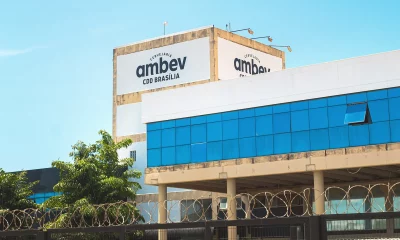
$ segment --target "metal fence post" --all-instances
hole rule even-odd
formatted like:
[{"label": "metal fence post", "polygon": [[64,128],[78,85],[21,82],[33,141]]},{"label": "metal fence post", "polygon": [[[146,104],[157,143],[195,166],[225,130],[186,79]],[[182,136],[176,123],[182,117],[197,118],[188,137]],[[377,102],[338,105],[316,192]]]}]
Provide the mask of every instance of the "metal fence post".
[{"label": "metal fence post", "polygon": [[126,230],[125,228],[121,228],[119,235],[119,240],[125,240],[125,236]]},{"label": "metal fence post", "polygon": [[323,233],[324,231],[324,225],[325,227],[325,232],[326,230],[326,224],[324,224],[324,220],[319,216],[310,216],[309,219],[309,225],[308,223],[309,229],[307,229],[305,230],[309,232],[310,240],[327,240],[326,237],[326,233],[324,237]]},{"label": "metal fence post", "polygon": [[204,239],[207,240],[212,240],[212,229],[209,223],[208,225],[208,222],[205,222],[205,228]]},{"label": "metal fence post", "polygon": [[38,240],[46,240],[50,239],[48,237],[48,232],[43,230],[42,230],[38,232],[37,237]]}]

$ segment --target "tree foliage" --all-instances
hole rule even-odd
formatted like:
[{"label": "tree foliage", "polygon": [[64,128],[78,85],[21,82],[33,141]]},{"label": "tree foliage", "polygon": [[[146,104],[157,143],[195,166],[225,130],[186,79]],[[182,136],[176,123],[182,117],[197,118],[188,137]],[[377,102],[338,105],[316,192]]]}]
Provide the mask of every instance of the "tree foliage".
[{"label": "tree foliage", "polygon": [[[87,219],[88,224],[92,221],[104,221],[101,217],[103,209],[93,207],[93,205],[112,203],[121,201],[134,200],[136,196],[136,191],[142,187],[134,180],[140,178],[142,172],[130,168],[134,163],[135,159],[129,158],[119,159],[117,151],[123,148],[127,148],[132,142],[129,138],[116,144],[108,132],[104,131],[99,131],[101,138],[94,144],[87,144],[79,142],[72,146],[72,151],[69,155],[73,158],[73,162],[57,161],[52,162],[52,166],[60,170],[60,180],[54,187],[54,191],[62,193],[60,196],[56,196],[49,199],[44,203],[44,208],[57,208],[70,209],[55,222],[53,227],[63,227],[69,220],[68,212],[74,212],[74,217],[83,218]],[[118,214],[131,213],[134,209],[136,219],[141,219],[139,212],[134,205],[124,205],[125,209],[119,209]],[[107,208],[107,217],[113,216],[113,208]],[[81,212],[81,216],[76,216],[76,212]],[[115,216],[114,220],[118,220],[119,216]],[[113,221],[112,219],[107,221]]]},{"label": "tree foliage", "polygon": [[26,176],[26,172],[11,173],[7,173],[2,169],[0,169],[0,209],[5,209],[12,210],[19,209],[34,208],[38,206],[31,200],[27,198],[33,194],[32,188],[39,182],[29,182]]}]

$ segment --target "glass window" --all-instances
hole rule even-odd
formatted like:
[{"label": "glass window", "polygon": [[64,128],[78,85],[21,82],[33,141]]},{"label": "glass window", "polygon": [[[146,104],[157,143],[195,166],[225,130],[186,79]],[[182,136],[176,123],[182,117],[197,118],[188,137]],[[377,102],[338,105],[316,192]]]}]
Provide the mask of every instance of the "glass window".
[{"label": "glass window", "polygon": [[273,117],[273,125],[274,133],[281,133],[290,132],[290,113],[283,113],[279,114],[274,114]]},{"label": "glass window", "polygon": [[300,131],[309,130],[309,111],[307,110],[302,110],[304,111],[299,111],[291,112],[291,129],[293,132]]},{"label": "glass window", "polygon": [[289,112],[290,110],[290,103],[285,103],[287,104],[283,104],[275,105],[273,107],[273,113],[278,113]]},{"label": "glass window", "polygon": [[328,111],[329,127],[334,127],[346,125],[344,123],[344,117],[346,113],[347,107],[347,105],[339,105],[337,106],[330,107],[329,106]]},{"label": "glass window", "polygon": [[300,101],[302,102],[297,102],[291,103],[290,107],[291,111],[295,111],[304,110],[309,108],[309,102],[307,101]]},{"label": "glass window", "polygon": [[292,133],[292,152],[305,152],[310,150],[310,142],[309,131],[303,131],[299,132],[296,132]]},{"label": "glass window", "polygon": [[222,159],[222,141],[217,141],[219,142],[211,142],[207,143],[207,161],[217,161]]},{"label": "glass window", "polygon": [[310,148],[312,151],[319,150],[324,150],[329,148],[329,136],[328,129],[320,129],[316,130],[311,130],[310,133]]},{"label": "glass window", "polygon": [[310,129],[316,129],[327,128],[328,126],[328,112],[326,107],[322,107],[324,108],[320,108],[310,109],[309,111],[310,125]]},{"label": "glass window", "polygon": [[329,97],[328,100],[328,106],[333,106],[346,104],[347,103],[346,96],[342,95],[344,96],[339,96]]},{"label": "glass window", "polygon": [[389,112],[388,101],[389,100],[386,99],[382,100],[372,101],[368,102],[368,108],[371,118],[371,120],[373,123],[383,121],[388,121],[389,119]]},{"label": "glass window", "polygon": [[161,122],[156,122],[154,123],[148,123],[147,126],[147,131],[157,130],[161,129]]},{"label": "glass window", "polygon": [[387,91],[388,93],[387,89],[383,89],[385,90],[379,90],[375,91],[367,92],[367,97],[369,101],[382,99],[386,99],[387,97]]},{"label": "glass window", "polygon": [[174,146],[175,144],[175,128],[172,128],[168,129],[163,129],[162,132],[162,147],[167,147]]},{"label": "glass window", "polygon": [[265,107],[261,107],[255,108],[255,114],[256,116],[260,116],[265,115],[272,114],[272,106],[263,106]]},{"label": "glass window", "polygon": [[229,140],[223,141],[223,159],[235,159],[239,157],[239,147],[238,140],[236,139],[232,140]]},{"label": "glass window", "polygon": [[174,165],[176,163],[175,158],[175,147],[169,147],[165,148],[162,148],[162,165],[165,166]]},{"label": "glass window", "polygon": [[214,122],[221,121],[222,117],[223,116],[219,113],[215,114],[207,115],[207,122]]},{"label": "glass window", "polygon": [[389,122],[387,121],[385,122],[381,122],[373,123],[369,125],[370,139],[370,144],[376,144],[389,143],[390,141],[390,131]]},{"label": "glass window", "polygon": [[291,135],[290,133],[286,133],[284,134],[278,134],[274,135],[274,154],[280,154],[287,153],[291,152]]},{"label": "glass window", "polygon": [[395,120],[400,119],[400,97],[398,98],[391,98],[389,101],[389,110],[390,118],[391,120]]},{"label": "glass window", "polygon": [[156,167],[161,166],[161,149],[157,148],[159,149],[149,149],[147,155],[147,166],[150,167]]},{"label": "glass window", "polygon": [[206,128],[206,124],[201,124],[199,125],[192,125],[191,128],[191,142],[193,143],[197,143],[206,142],[206,132],[207,134]]},{"label": "glass window", "polygon": [[315,108],[319,108],[328,106],[327,105],[327,100],[326,98],[323,98],[319,99],[309,100],[309,107],[310,109]]},{"label": "glass window", "polygon": [[190,163],[191,157],[191,146],[189,145],[184,145],[182,146],[177,146],[176,149],[176,164],[186,164]]},{"label": "glass window", "polygon": [[223,139],[225,140],[238,138],[238,120],[230,120],[228,121],[224,121],[223,124]]},{"label": "glass window", "polygon": [[241,138],[239,141],[239,157],[241,158],[252,157],[256,156],[256,142],[254,137],[249,137],[251,138]]},{"label": "glass window", "polygon": [[252,107],[251,109],[247,109],[241,110],[239,112],[239,118],[243,118],[254,117],[255,113],[255,111]]},{"label": "glass window", "polygon": [[253,117],[249,118],[239,119],[239,138],[250,137],[255,136],[255,119],[256,118]]},{"label": "glass window", "polygon": [[237,119],[238,117],[238,111],[230,111],[232,112],[228,112],[222,113],[222,120],[228,120]]},{"label": "glass window", "polygon": [[396,120],[394,121],[390,121],[391,137],[391,141],[394,142],[400,142],[400,120]]},{"label": "glass window", "polygon": [[262,116],[256,117],[256,134],[257,136],[266,135],[272,134],[273,132],[272,115],[264,115],[266,116]]},{"label": "glass window", "polygon": [[175,120],[167,120],[169,121],[165,121],[161,122],[162,126],[163,129],[170,128],[176,127],[175,126]]},{"label": "glass window", "polygon": [[257,152],[257,156],[261,156],[272,155],[274,150],[273,145],[273,135],[269,135],[267,136],[260,136],[256,138],[256,144]]},{"label": "glass window", "polygon": [[189,144],[191,143],[190,132],[190,126],[186,126],[182,127],[178,127],[175,129],[176,133],[176,145],[182,145]]},{"label": "glass window", "polygon": [[147,140],[148,149],[157,148],[161,147],[161,130],[156,130],[158,131],[152,131],[147,133],[147,134],[148,142]]},{"label": "glass window", "polygon": [[367,104],[365,103],[361,103],[359,104],[352,104],[347,106],[347,108],[344,120],[344,124],[348,124],[365,123],[367,119]]},{"label": "glass window", "polygon": [[365,92],[361,93],[359,93],[351,94],[347,95],[347,104],[355,103],[366,102],[367,100],[367,96]]},{"label": "glass window", "polygon": [[175,123],[176,127],[187,126],[191,125],[190,124],[190,118],[185,118],[181,119],[177,119]]},{"label": "glass window", "polygon": [[350,146],[356,146],[369,145],[369,132],[368,125],[356,125],[354,126],[350,125],[349,128],[349,140]]},{"label": "glass window", "polygon": [[208,142],[213,141],[218,141],[222,140],[222,122],[213,122],[207,124],[207,140]]},{"label": "glass window", "polygon": [[136,160],[136,150],[132,151],[130,151],[130,158],[132,158],[132,159]]},{"label": "glass window", "polygon": [[197,144],[192,144],[191,147],[191,157],[192,163],[205,162],[206,162],[207,151],[206,150],[206,143],[201,143]]},{"label": "glass window", "polygon": [[348,126],[340,126],[342,127],[329,128],[329,136],[330,148],[334,149],[335,148],[342,148],[349,147],[349,137]]},{"label": "glass window", "polygon": [[207,121],[207,116],[199,116],[195,117],[192,117],[191,119],[191,123],[192,125],[206,123]]},{"label": "glass window", "polygon": [[400,87],[396,87],[398,88],[394,88],[388,89],[388,94],[389,98],[400,97]]}]

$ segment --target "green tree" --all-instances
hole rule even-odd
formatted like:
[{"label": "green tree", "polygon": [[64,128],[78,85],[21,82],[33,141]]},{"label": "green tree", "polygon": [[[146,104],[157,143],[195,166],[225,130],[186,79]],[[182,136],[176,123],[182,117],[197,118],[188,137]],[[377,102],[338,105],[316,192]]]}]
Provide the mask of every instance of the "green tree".
[{"label": "green tree", "polygon": [[16,210],[18,209],[34,208],[38,206],[31,200],[27,198],[33,194],[32,187],[39,182],[29,182],[26,176],[26,172],[12,173],[7,173],[2,169],[0,169],[0,209]]},{"label": "green tree", "polygon": [[[49,227],[72,227],[77,226],[81,227],[95,225],[112,225],[116,223],[133,223],[143,219],[140,215],[134,202],[137,190],[142,187],[134,180],[140,178],[142,172],[130,168],[134,163],[135,159],[129,158],[119,159],[117,152],[119,149],[126,148],[133,143],[128,139],[115,143],[109,133],[105,131],[99,131],[101,138],[94,144],[87,144],[79,142],[73,146],[70,155],[73,159],[73,162],[53,161],[52,166],[60,170],[60,180],[54,187],[54,191],[63,194],[51,198],[46,201],[43,206],[48,209],[63,209],[55,221],[46,225]],[[103,207],[97,207],[102,204],[110,204]],[[112,204],[118,202],[118,204]]]}]

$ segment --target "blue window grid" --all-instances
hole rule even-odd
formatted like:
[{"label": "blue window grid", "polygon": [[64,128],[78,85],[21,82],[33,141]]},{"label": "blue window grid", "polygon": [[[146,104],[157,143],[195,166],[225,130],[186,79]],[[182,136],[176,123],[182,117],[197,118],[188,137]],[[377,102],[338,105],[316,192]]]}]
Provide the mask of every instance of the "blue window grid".
[{"label": "blue window grid", "polygon": [[[166,121],[147,124],[148,142],[148,166],[152,167],[164,165],[185,164],[190,163],[259,156],[297,152],[339,148],[396,142],[400,142],[400,91],[400,87],[323,98],[233,111]],[[349,106],[356,105],[361,106],[359,102],[365,102],[366,110],[361,109],[351,112],[358,120],[345,122],[346,113],[349,113]],[[182,135],[177,132],[184,127],[191,130]],[[46,197],[40,195],[32,196],[41,201]],[[196,125],[202,129],[197,132],[192,129]],[[347,125],[353,123],[367,123],[360,125]],[[363,121],[370,115],[370,122]],[[169,155],[171,160],[164,157]]]}]

